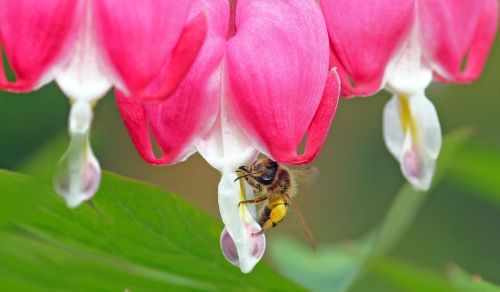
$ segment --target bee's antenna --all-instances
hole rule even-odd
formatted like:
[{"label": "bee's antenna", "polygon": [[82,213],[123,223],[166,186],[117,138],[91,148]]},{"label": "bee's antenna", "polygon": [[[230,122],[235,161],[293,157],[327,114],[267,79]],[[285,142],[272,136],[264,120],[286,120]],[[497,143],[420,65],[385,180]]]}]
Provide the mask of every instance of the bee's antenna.
[{"label": "bee's antenna", "polygon": [[239,180],[248,176],[252,176],[262,171],[252,172],[250,172],[248,168],[245,166],[240,166],[238,170],[236,170],[237,173],[241,173],[245,172],[246,173],[236,178],[234,181],[235,182]]},{"label": "bee's antenna", "polygon": [[[235,182],[241,179],[242,178],[244,178],[248,176],[251,176],[261,173],[261,171],[253,172],[248,172],[249,171],[245,169],[244,171],[246,171],[247,173],[240,176],[235,179],[234,182]],[[239,173],[243,172],[240,170],[235,171]]]},{"label": "bee's antenna", "polygon": [[252,173],[249,173],[242,175],[236,178],[234,181],[235,182],[241,179],[242,178],[252,175],[254,174]]}]

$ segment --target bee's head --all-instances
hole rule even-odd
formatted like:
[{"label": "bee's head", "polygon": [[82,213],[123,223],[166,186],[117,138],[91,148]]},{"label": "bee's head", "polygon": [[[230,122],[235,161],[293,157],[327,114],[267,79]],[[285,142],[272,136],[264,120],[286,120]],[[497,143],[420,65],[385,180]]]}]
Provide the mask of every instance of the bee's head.
[{"label": "bee's head", "polygon": [[252,173],[252,177],[260,183],[264,185],[268,185],[272,183],[275,177],[278,167],[278,163],[268,158],[263,158],[255,161],[250,167],[249,172]]}]

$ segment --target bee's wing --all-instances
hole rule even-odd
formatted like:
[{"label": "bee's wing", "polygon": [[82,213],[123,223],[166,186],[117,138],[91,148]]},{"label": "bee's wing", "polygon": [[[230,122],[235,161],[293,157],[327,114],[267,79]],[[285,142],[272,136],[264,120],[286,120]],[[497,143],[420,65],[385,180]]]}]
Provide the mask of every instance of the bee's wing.
[{"label": "bee's wing", "polygon": [[290,170],[293,176],[296,180],[299,183],[309,185],[314,183],[318,180],[320,172],[317,168],[312,166],[307,166],[309,167],[299,168],[295,168]]},{"label": "bee's wing", "polygon": [[313,234],[312,235],[311,229],[302,214],[297,204],[296,205],[288,195],[284,195],[284,197],[288,205],[292,208],[298,219],[302,228],[302,235],[303,235],[305,239],[313,250],[316,250],[316,246]]}]

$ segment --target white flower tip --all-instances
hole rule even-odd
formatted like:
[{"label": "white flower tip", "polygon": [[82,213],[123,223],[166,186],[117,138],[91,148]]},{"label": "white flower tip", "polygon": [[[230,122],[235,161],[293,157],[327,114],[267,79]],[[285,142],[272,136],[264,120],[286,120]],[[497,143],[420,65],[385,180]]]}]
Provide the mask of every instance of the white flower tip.
[{"label": "white flower tip", "polygon": [[89,138],[89,133],[93,115],[91,106],[88,102],[80,101],[76,101],[72,106],[69,121],[69,130],[71,137],[70,144],[66,152],[59,163],[59,169],[53,181],[54,188],[59,195],[66,200],[68,207],[74,208],[93,197],[97,191],[100,184],[101,174],[101,168],[90,147]]},{"label": "white flower tip", "polygon": [[418,152],[415,148],[416,147],[412,147],[406,151],[403,155],[401,163],[402,168],[404,173],[407,175],[411,177],[419,177],[422,172],[422,165],[421,158]]},{"label": "white flower tip", "polygon": [[428,191],[430,188],[435,168],[435,160],[429,158],[425,159],[417,150],[415,147],[410,147],[407,151],[403,153],[401,160],[401,168],[402,172],[405,177],[412,185],[416,190],[421,191]]},{"label": "white flower tip", "polygon": [[439,154],[441,146],[441,132],[440,125],[436,110],[430,101],[424,96],[399,96],[395,95],[387,104],[384,109],[383,130],[384,140],[389,150],[400,163],[401,169],[404,176],[412,185],[416,190],[423,191],[429,191],[435,170],[436,160]]},{"label": "white flower tip", "polygon": [[87,153],[87,157],[82,160],[77,157],[73,160],[66,155],[62,158],[60,165],[60,169],[53,182],[54,187],[57,193],[65,200],[68,207],[71,208],[76,208],[82,203],[92,198],[97,191],[100,184],[101,176],[101,169],[98,162],[91,153]]},{"label": "white flower tip", "polygon": [[[77,193],[75,194],[66,194],[64,198],[66,203],[67,207],[71,209],[74,209],[81,205],[82,203],[86,201],[86,198],[84,194]],[[59,192],[59,191],[57,192],[61,195]]]},{"label": "white flower tip", "polygon": [[260,231],[260,229],[250,225],[247,225],[247,230],[248,236],[243,240],[249,240],[250,242],[249,250],[242,250],[240,256],[235,242],[225,228],[221,231],[220,243],[222,252],[225,258],[232,264],[239,267],[243,273],[248,273],[252,271],[254,267],[264,254],[266,243],[265,234],[253,235]]}]

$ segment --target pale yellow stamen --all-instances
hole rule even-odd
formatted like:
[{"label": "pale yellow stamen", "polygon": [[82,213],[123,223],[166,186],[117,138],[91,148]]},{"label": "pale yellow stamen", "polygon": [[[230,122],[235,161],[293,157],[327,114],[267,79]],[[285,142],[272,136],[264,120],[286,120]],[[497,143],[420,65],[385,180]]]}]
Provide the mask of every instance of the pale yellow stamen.
[{"label": "pale yellow stamen", "polygon": [[[241,179],[239,180],[240,188],[240,201],[248,200],[247,199],[246,188],[244,184],[243,179]],[[240,206],[240,210],[242,218],[244,219],[245,215],[244,208],[245,208],[244,204],[241,204]]]},{"label": "pale yellow stamen", "polygon": [[400,105],[400,118],[403,131],[404,134],[406,135],[409,131],[412,138],[412,141],[416,142],[418,135],[418,127],[416,122],[412,114],[409,103],[409,97],[405,95],[398,95],[398,97]]}]

